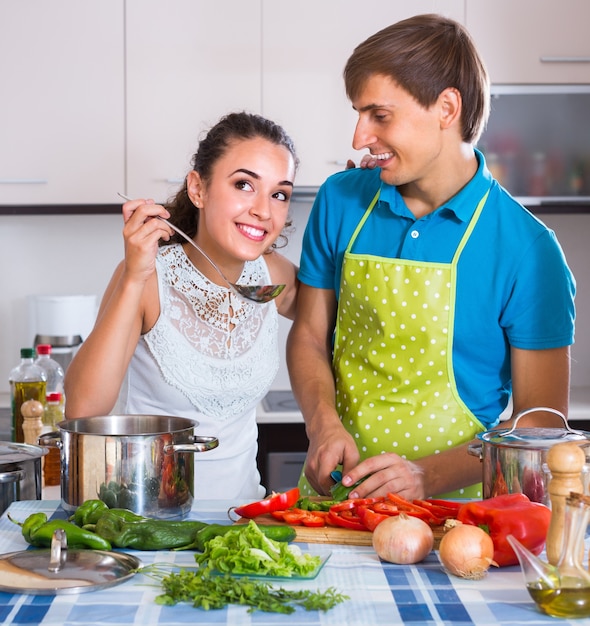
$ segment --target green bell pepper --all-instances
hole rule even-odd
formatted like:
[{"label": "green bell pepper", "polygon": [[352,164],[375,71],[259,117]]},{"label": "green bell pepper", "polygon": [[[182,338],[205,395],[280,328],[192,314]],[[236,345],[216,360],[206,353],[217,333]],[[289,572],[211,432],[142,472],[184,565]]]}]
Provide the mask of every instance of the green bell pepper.
[{"label": "green bell pepper", "polygon": [[111,550],[111,545],[109,541],[95,533],[77,526],[69,521],[57,519],[48,521],[46,513],[41,512],[30,515],[23,523],[14,522],[21,526],[23,536],[27,543],[37,547],[50,547],[55,529],[63,529],[66,535],[68,548],[85,548],[103,550]]},{"label": "green bell pepper", "polygon": [[129,548],[137,550],[152,550],[185,549],[192,545],[199,530],[208,525],[204,522],[187,520],[181,521],[152,519],[139,517],[139,519],[134,519],[129,516],[130,511],[111,509],[103,514],[96,522],[95,532],[118,548]]}]

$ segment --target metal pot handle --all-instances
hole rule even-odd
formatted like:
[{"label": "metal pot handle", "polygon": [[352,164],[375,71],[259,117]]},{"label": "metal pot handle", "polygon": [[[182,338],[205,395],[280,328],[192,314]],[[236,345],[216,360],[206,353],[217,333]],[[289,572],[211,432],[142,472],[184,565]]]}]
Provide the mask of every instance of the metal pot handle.
[{"label": "metal pot handle", "polygon": [[564,414],[556,409],[548,407],[536,407],[527,409],[520,412],[515,416],[512,428],[505,432],[500,432],[498,436],[501,437],[505,437],[511,435],[516,428],[519,420],[525,415],[538,411],[549,412],[559,416],[563,420],[566,431],[573,434],[580,435],[584,435],[581,431],[573,429],[570,427]]},{"label": "metal pot handle", "polygon": [[53,447],[61,449],[62,447],[61,436],[59,431],[54,431],[42,434],[38,439],[38,445],[45,447]]},{"label": "metal pot handle", "polygon": [[26,472],[23,470],[15,470],[17,471],[6,472],[0,473],[0,484],[18,482],[26,478]]},{"label": "metal pot handle", "polygon": [[202,436],[191,437],[193,443],[187,444],[167,444],[163,449],[166,454],[170,454],[178,452],[204,452],[218,447],[219,443],[218,439],[216,437]]},{"label": "metal pot handle", "polygon": [[478,457],[481,461],[483,458],[483,444],[480,442],[476,442],[478,443],[473,443],[469,444],[467,450],[469,455]]}]

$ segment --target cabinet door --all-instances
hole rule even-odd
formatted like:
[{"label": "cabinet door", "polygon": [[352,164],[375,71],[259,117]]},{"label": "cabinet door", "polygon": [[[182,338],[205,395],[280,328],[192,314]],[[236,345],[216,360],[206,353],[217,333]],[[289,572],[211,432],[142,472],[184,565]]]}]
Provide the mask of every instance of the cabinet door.
[{"label": "cabinet door", "polygon": [[0,99],[0,205],[111,203],[115,192],[122,187],[124,180],[124,65],[123,0],[98,0],[82,2],[78,0],[0,0],[0,71],[2,95]]},{"label": "cabinet door", "polygon": [[524,83],[590,83],[590,2],[583,0],[498,0],[489,3],[477,0],[466,0],[466,26],[474,38],[488,68],[492,82],[497,84]]},{"label": "cabinet door", "polygon": [[243,110],[259,113],[261,108],[260,85],[261,0],[225,0],[221,3],[209,0],[127,0],[127,148],[128,178],[127,193],[134,197],[150,197],[162,201],[175,192],[191,167],[191,158],[197,148],[201,134],[228,112]]},{"label": "cabinet door", "polygon": [[370,0],[360,3],[356,0],[299,0],[295,3],[290,0],[263,0],[263,92],[262,103],[264,115],[282,124],[293,138],[302,163],[296,181],[297,186],[318,186],[328,176],[344,168],[347,158],[360,159],[352,148],[351,143],[357,117],[345,94],[342,73],[346,62],[356,45],[385,26],[414,14],[430,12],[443,13],[463,23],[464,13],[464,0],[415,0],[411,2],[380,2]]}]

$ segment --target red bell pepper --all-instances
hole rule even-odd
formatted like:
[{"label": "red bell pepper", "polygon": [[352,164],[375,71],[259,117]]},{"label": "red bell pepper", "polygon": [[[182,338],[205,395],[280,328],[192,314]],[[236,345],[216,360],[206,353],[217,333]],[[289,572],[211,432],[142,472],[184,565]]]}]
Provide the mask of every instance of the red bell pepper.
[{"label": "red bell pepper", "polygon": [[237,507],[233,510],[235,514],[245,518],[254,518],[260,515],[288,509],[295,505],[300,496],[300,492],[297,487],[285,492],[275,493],[263,500]]},{"label": "red bell pepper", "polygon": [[536,555],[540,554],[544,547],[551,518],[551,510],[543,504],[533,502],[525,495],[521,493],[514,493],[501,495],[481,501],[470,502],[462,505],[457,515],[457,520],[463,523],[479,526],[490,533],[494,546],[494,561],[500,566],[514,565],[519,563],[517,557],[507,540],[507,535],[512,535],[531,552]]}]

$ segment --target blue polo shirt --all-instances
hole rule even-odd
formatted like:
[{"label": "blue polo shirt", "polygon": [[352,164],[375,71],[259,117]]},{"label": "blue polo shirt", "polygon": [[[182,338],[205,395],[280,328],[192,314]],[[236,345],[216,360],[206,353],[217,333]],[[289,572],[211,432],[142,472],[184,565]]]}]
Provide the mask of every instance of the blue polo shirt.
[{"label": "blue polo shirt", "polygon": [[549,349],[571,345],[574,339],[575,281],[554,233],[520,204],[492,178],[482,154],[476,150],[479,166],[474,178],[449,201],[430,214],[416,220],[395,187],[381,182],[379,170],[353,169],[332,175],[319,189],[304,236],[299,278],[303,284],[322,289],[333,289],[338,297],[343,255],[355,229],[379,188],[380,199],[355,240],[352,252],[449,264],[479,202],[489,188],[489,196],[477,223],[460,257],[458,265],[453,353],[453,364],[458,390],[463,401],[487,428],[494,426],[508,403],[511,391],[510,346],[526,350]]}]

